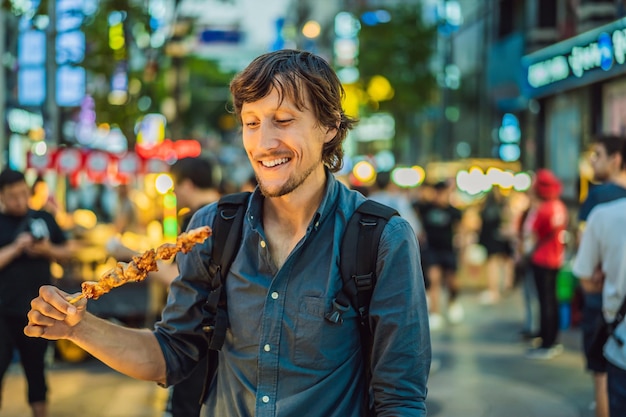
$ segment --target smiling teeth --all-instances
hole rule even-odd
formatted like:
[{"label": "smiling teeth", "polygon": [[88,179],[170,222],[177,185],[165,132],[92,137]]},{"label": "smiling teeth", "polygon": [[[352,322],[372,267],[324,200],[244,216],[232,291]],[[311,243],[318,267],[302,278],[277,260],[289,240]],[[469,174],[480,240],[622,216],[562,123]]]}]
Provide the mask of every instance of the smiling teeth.
[{"label": "smiling teeth", "polygon": [[278,159],[269,161],[262,161],[262,165],[266,167],[274,167],[281,164],[285,163],[289,161],[289,158],[280,158],[282,159]]}]

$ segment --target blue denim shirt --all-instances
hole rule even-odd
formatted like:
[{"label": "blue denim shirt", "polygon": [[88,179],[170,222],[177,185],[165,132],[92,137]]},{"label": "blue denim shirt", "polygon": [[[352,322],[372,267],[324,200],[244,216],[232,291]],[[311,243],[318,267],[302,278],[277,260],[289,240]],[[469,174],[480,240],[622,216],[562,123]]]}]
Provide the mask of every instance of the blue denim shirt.
[{"label": "blue denim shirt", "polygon": [[[343,324],[332,324],[324,318],[342,285],[339,265],[340,243],[347,221],[364,198],[360,193],[349,190],[327,172],[326,194],[304,237],[296,246],[282,267],[277,270],[270,257],[261,220],[263,196],[257,190],[251,198],[244,223],[242,245],[232,265],[226,281],[230,326],[219,359],[216,383],[212,384],[204,409],[207,416],[282,416],[359,417],[363,396],[363,369],[356,312],[352,309],[343,315]],[[381,239],[377,263],[377,282],[370,305],[370,322],[373,332],[372,363],[372,386],[377,416],[426,416],[425,402],[431,351],[424,283],[416,237],[408,222],[395,216],[386,226]],[[207,267],[211,252],[212,238],[197,246],[177,259],[181,275],[172,283],[166,308],[154,331],[167,363],[167,384],[174,384],[182,379],[206,353],[206,344],[201,328],[202,305],[209,291]],[[217,204],[212,204],[198,211],[190,223],[190,228],[213,224]]]}]

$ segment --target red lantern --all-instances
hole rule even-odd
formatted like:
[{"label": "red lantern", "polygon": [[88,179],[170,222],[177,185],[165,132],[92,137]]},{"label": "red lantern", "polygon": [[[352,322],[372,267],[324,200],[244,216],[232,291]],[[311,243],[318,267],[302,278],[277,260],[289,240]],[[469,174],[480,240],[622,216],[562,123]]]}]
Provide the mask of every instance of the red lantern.
[{"label": "red lantern", "polygon": [[86,156],[85,161],[85,167],[88,177],[93,181],[97,183],[102,183],[106,180],[109,168],[111,165],[111,155],[107,153],[100,151],[89,151]]}]

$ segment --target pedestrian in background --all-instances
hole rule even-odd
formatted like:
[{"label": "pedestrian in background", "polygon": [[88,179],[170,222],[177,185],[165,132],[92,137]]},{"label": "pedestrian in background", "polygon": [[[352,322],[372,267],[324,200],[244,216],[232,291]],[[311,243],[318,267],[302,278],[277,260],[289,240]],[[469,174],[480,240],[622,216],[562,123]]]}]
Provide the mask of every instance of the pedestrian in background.
[{"label": "pedestrian in background", "polygon": [[450,323],[458,323],[463,320],[464,312],[462,307],[457,301],[459,286],[457,279],[458,255],[454,239],[459,227],[462,217],[462,212],[451,204],[451,185],[446,181],[440,181],[434,185],[434,197],[432,201],[418,201],[416,205],[422,224],[425,236],[424,248],[422,252],[425,259],[423,264],[427,265],[426,273],[429,283],[428,292],[430,319],[430,325],[433,330],[440,329],[444,324],[444,319],[441,307],[444,287],[447,291],[447,318]]},{"label": "pedestrian in background", "polygon": [[[6,169],[0,173],[0,385],[17,349],[28,385],[28,401],[34,417],[47,417],[47,388],[45,372],[45,355],[48,345],[47,340],[35,339],[24,336],[23,329],[27,322],[26,314],[29,309],[31,300],[38,295],[41,285],[50,284],[51,278],[50,267],[52,261],[62,261],[70,258],[72,251],[63,232],[50,213],[43,210],[33,210],[28,207],[31,191],[22,172]],[[0,392],[0,410],[2,397]]]},{"label": "pedestrian in background", "polygon": [[522,286],[524,303],[524,317],[521,335],[523,339],[529,340],[533,340],[538,337],[539,321],[539,301],[531,262],[531,258],[535,247],[535,239],[533,227],[537,211],[540,201],[531,187],[527,192],[528,200],[528,205],[519,218],[517,228],[517,238],[515,242],[515,267],[516,281],[521,282]]},{"label": "pedestrian in background", "polygon": [[408,197],[393,185],[391,179],[391,173],[388,171],[382,171],[377,173],[375,182],[376,188],[369,193],[368,197],[373,200],[384,204],[397,210],[400,215],[408,221],[417,236],[421,235],[422,228],[419,220],[414,210]]},{"label": "pedestrian in background", "polygon": [[[365,198],[341,184],[332,174],[340,169],[343,159],[342,143],[355,121],[344,113],[340,103],[344,93],[339,79],[327,62],[312,53],[292,50],[280,50],[259,56],[231,82],[235,114],[242,124],[243,144],[259,183],[249,200],[243,225],[241,244],[226,279],[228,329],[219,356],[216,376],[209,384],[203,412],[205,416],[325,416],[359,417],[367,414],[371,406],[375,415],[426,416],[425,397],[431,354],[425,294],[417,241],[409,223],[395,215],[385,225],[379,245],[376,273],[377,281],[369,306],[368,324],[372,331],[372,345],[361,347],[358,312],[350,305],[338,323],[326,318],[343,286],[340,269],[340,240],[348,220]],[[68,338],[110,366],[133,377],[169,385],[179,383],[207,354],[207,339],[202,328],[205,301],[212,290],[207,273],[214,239],[210,238],[177,259],[181,274],[171,283],[167,306],[153,331],[126,328],[97,318],[85,311],[85,299],[74,305],[66,301],[70,295],[48,285],[32,303],[26,334],[35,337]],[[213,224],[218,205],[212,204],[195,213],[189,228]],[[371,362],[364,363],[361,349],[371,348]],[[365,385],[367,372],[371,372],[371,388]]]},{"label": "pedestrian in background", "polygon": [[499,302],[503,292],[511,289],[513,284],[513,255],[512,229],[510,223],[511,217],[510,210],[504,197],[498,187],[491,190],[487,195],[480,210],[481,226],[479,233],[478,243],[485,248],[487,255],[486,269],[487,277],[487,289],[480,295],[481,304],[493,304]]},{"label": "pedestrian in background", "polygon": [[[584,229],[573,269],[574,274],[578,277],[585,293],[592,294],[602,290],[602,308],[604,318],[608,324],[614,321],[618,310],[626,297],[626,234],[622,226],[626,223],[626,196],[597,206],[591,210]],[[626,416],[626,348],[623,341],[626,340],[626,322],[622,321],[615,329],[613,337],[609,337],[604,347],[603,355],[606,360],[607,388],[609,408],[608,416]],[[619,173],[612,175],[610,179],[614,186],[626,188],[626,146],[623,141],[619,157],[621,161]],[[597,273],[600,264],[601,274]]]},{"label": "pedestrian in background", "polygon": [[540,346],[529,350],[526,357],[533,359],[550,359],[562,352],[563,346],[557,343],[559,328],[559,308],[556,293],[556,279],[558,271],[563,266],[565,254],[564,236],[568,223],[568,214],[566,206],[560,198],[562,187],[560,180],[548,169],[539,169],[536,175],[533,186],[534,192],[539,200],[532,226],[534,246],[530,259],[539,301],[540,319],[540,325],[539,336],[541,340]]},{"label": "pedestrian in background", "polygon": [[[193,215],[201,208],[218,200],[220,196],[218,189],[221,176],[218,165],[205,157],[190,157],[177,160],[170,168],[170,174],[174,183],[174,191],[177,201],[177,208],[185,211],[180,223],[180,232],[186,231]],[[172,417],[199,417],[201,409],[201,396],[206,377],[207,365],[205,357],[193,370],[187,377],[177,384],[170,387],[168,400],[165,411]],[[158,270],[149,274],[150,279],[155,280],[168,287],[174,279],[178,276],[179,272],[176,262],[158,262]],[[120,241],[116,240],[114,245],[109,245],[109,253],[117,259],[129,259],[138,254],[130,249],[121,245]]]},{"label": "pedestrian in background", "polygon": [[131,198],[131,190],[128,184],[123,183],[118,185],[117,190],[117,204],[113,221],[114,226],[117,233],[132,232],[142,234],[144,231],[140,221],[138,210]]},{"label": "pedestrian in background", "polygon": [[[589,159],[593,172],[593,180],[600,184],[591,188],[579,211],[579,234],[584,233],[589,214],[599,205],[622,198],[626,198],[626,183],[622,179],[626,162],[621,152],[626,146],[626,139],[622,137],[613,135],[601,135],[596,137],[591,145],[591,150]],[[595,267],[593,273],[580,283],[583,289],[583,301],[581,326],[586,368],[593,374],[596,417],[609,417],[609,412],[607,382],[607,362],[605,356],[591,349],[591,343],[599,317],[603,314],[602,305],[602,283],[604,279],[604,272],[599,262]],[[588,255],[578,250],[576,263],[582,262]],[[584,258],[578,262],[578,257]]]}]

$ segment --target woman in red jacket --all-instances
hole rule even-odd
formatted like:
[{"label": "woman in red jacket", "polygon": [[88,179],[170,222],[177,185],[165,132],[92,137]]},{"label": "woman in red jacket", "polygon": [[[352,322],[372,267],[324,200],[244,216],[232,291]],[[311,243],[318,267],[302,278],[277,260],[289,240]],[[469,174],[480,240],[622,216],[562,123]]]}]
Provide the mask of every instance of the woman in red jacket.
[{"label": "woman in red jacket", "polygon": [[559,311],[556,293],[556,279],[558,270],[563,266],[565,253],[564,236],[568,222],[568,213],[565,205],[560,198],[562,187],[560,180],[550,171],[546,169],[539,169],[533,185],[533,190],[540,201],[538,205],[535,218],[532,225],[532,231],[534,235],[535,247],[530,259],[539,300],[540,312],[540,331],[541,345],[529,351],[527,357],[535,359],[550,359],[562,352],[562,345],[556,344],[559,328]]}]

